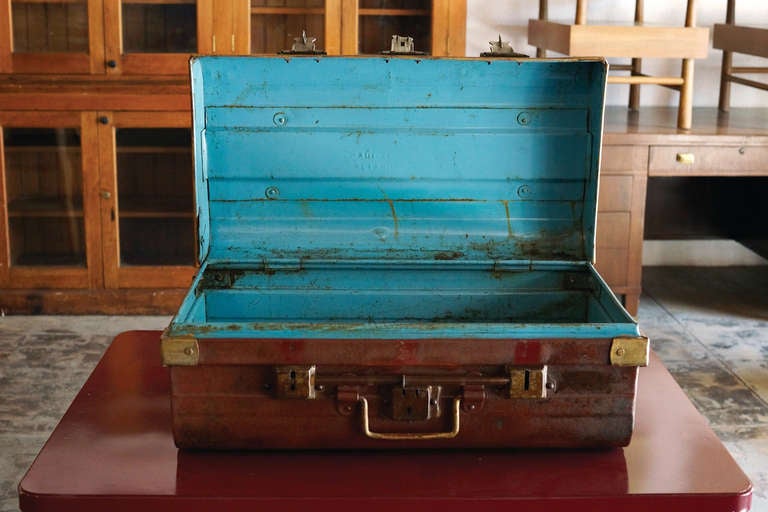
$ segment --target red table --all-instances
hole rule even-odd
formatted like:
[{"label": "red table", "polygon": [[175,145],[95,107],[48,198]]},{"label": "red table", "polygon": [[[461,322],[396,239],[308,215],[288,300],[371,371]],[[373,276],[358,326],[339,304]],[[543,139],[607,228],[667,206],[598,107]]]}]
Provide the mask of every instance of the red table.
[{"label": "red table", "polygon": [[655,355],[649,367],[641,370],[637,408],[637,427],[631,445],[621,450],[516,450],[436,452],[179,453],[173,443],[170,425],[169,379],[167,370],[160,365],[159,331],[121,333],[113,342],[18,487],[21,511],[176,511],[219,510],[342,511],[468,510],[587,511],[691,510],[696,512],[748,510],[751,502],[751,484]]}]

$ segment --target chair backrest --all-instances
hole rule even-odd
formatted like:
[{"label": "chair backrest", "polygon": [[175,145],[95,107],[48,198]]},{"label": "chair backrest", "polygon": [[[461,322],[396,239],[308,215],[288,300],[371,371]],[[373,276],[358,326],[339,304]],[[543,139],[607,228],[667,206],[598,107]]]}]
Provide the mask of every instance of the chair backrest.
[{"label": "chair backrest", "polygon": [[[588,0],[577,0],[576,5],[576,9],[574,23],[577,25],[583,25],[587,24],[587,12]],[[695,26],[696,20],[696,15],[695,8],[696,0],[687,0],[686,8],[685,27],[691,27]],[[642,23],[644,20],[644,0],[635,0],[635,6],[634,23]],[[539,19],[547,19],[548,15],[548,0],[540,0],[539,5]],[[729,11],[731,4],[734,0],[729,0]]]}]

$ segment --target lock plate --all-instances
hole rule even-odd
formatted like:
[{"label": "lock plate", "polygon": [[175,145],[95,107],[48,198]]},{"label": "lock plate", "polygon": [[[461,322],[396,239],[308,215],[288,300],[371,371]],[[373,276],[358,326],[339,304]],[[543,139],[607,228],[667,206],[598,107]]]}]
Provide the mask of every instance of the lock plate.
[{"label": "lock plate", "polygon": [[520,398],[535,399],[546,398],[547,368],[546,366],[528,368],[520,367],[509,367],[509,398]]},{"label": "lock plate", "polygon": [[439,414],[438,406],[439,402],[439,386],[425,386],[413,387],[409,386],[407,387],[395,387],[392,391],[392,419],[399,421],[423,421],[428,420]]},{"label": "lock plate", "polygon": [[276,376],[276,393],[279,398],[312,399],[316,398],[315,382],[316,367],[313,365],[301,365],[299,366],[279,366],[275,368]]}]

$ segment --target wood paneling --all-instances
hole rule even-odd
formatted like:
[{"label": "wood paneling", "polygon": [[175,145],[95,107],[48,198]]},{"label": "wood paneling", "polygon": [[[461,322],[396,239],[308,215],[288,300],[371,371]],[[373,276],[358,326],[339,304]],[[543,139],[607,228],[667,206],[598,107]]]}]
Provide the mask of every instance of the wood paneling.
[{"label": "wood paneling", "polygon": [[598,212],[613,212],[628,211],[632,203],[633,179],[632,175],[601,175],[599,183]]},{"label": "wood paneling", "polygon": [[172,289],[108,289],[86,290],[69,289],[56,291],[43,289],[23,290],[4,290],[0,295],[0,310],[13,314],[114,314],[119,315],[128,313],[137,314],[172,314],[177,311],[187,291],[186,287]]}]

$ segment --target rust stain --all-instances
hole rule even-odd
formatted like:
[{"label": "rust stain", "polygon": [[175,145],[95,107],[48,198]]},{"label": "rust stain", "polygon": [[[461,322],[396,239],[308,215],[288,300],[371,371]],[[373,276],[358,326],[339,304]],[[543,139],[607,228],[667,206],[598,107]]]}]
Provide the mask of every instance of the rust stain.
[{"label": "rust stain", "polygon": [[393,222],[394,232],[394,236],[396,239],[399,235],[399,222],[395,208],[394,201],[390,199],[386,199],[387,203],[389,204],[392,216]]},{"label": "rust stain", "polygon": [[507,225],[508,235],[510,238],[514,235],[512,234],[511,221],[509,207],[509,202],[506,200],[501,200],[502,204],[504,205]]},{"label": "rust stain", "polygon": [[308,218],[313,218],[314,216],[309,203],[305,200],[300,200],[299,203],[303,217]]},{"label": "rust stain", "polygon": [[434,260],[443,261],[447,261],[459,259],[463,257],[464,253],[457,251],[453,251],[451,252],[440,252],[435,254],[433,258]]}]

